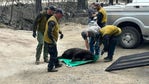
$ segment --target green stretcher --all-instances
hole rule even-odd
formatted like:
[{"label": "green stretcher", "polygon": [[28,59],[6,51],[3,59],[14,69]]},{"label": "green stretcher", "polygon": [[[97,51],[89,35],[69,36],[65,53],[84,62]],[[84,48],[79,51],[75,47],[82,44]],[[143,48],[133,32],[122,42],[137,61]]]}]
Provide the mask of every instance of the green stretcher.
[{"label": "green stretcher", "polygon": [[71,59],[69,59],[59,58],[59,61],[64,62],[67,66],[72,67],[73,67],[85,64],[95,62],[99,59],[99,55],[94,55],[94,60],[90,60],[82,61],[73,61],[72,63]]}]

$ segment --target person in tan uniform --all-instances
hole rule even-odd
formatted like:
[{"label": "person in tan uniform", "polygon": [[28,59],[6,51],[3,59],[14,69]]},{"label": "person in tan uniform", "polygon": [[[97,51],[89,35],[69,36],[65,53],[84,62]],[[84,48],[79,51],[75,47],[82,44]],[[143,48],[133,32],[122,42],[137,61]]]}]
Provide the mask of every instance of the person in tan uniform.
[{"label": "person in tan uniform", "polygon": [[96,14],[97,18],[97,23],[101,28],[105,26],[107,21],[107,15],[106,10],[102,7],[100,3],[97,2],[95,3],[94,4],[95,9],[97,9],[98,13]]},{"label": "person in tan uniform", "polygon": [[104,27],[99,30],[100,34],[101,38],[100,36],[100,42],[101,40],[104,46],[103,51],[102,49],[101,55],[105,54],[104,53],[104,52],[108,52],[108,56],[104,58],[104,61],[107,62],[112,61],[114,53],[118,38],[122,31],[121,30],[119,27],[112,25],[108,25]]},{"label": "person in tan uniform", "polygon": [[49,18],[46,24],[46,29],[44,35],[44,41],[47,46],[48,44],[48,51],[50,55],[50,59],[48,65],[48,72],[56,72],[59,70],[54,69],[62,66],[62,64],[60,64],[57,57],[58,53],[57,48],[57,42],[59,34],[60,34],[60,39],[64,38],[63,37],[63,35],[61,31],[60,30],[59,24],[59,20],[62,18],[64,13],[63,12],[61,9],[57,9],[54,15]]}]

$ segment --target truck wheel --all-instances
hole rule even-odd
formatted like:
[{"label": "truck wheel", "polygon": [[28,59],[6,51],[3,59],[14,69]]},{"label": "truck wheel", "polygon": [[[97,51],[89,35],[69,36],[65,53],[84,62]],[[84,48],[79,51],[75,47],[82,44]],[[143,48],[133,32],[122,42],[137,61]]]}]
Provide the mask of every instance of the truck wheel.
[{"label": "truck wheel", "polygon": [[130,26],[125,26],[127,27],[122,28],[122,34],[120,36],[119,41],[119,45],[124,48],[129,49],[135,48],[139,46],[141,42],[141,35],[140,34],[134,27]]}]

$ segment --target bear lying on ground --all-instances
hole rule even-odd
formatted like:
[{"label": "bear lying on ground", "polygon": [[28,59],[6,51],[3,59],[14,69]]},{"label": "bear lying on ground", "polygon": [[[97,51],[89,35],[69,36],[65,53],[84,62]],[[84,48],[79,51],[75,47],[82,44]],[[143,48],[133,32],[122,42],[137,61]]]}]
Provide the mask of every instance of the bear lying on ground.
[{"label": "bear lying on ground", "polygon": [[72,59],[72,61],[76,61],[87,60],[93,60],[94,55],[89,51],[84,49],[78,48],[71,48],[65,51],[64,52],[61,57],[58,58]]}]

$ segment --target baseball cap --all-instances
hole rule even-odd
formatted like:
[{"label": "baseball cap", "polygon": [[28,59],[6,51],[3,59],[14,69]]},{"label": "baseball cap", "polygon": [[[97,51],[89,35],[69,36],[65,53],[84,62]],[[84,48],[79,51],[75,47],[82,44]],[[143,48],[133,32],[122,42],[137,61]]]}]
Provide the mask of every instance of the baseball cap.
[{"label": "baseball cap", "polygon": [[47,8],[53,11],[56,11],[56,7],[54,6],[50,6]]},{"label": "baseball cap", "polygon": [[48,7],[45,7],[44,10],[48,10]]},{"label": "baseball cap", "polygon": [[55,12],[56,13],[62,13],[60,14],[64,15],[64,11],[62,9],[58,8]]},{"label": "baseball cap", "polygon": [[99,2],[95,2],[94,5],[96,6],[100,6],[100,3]]}]

